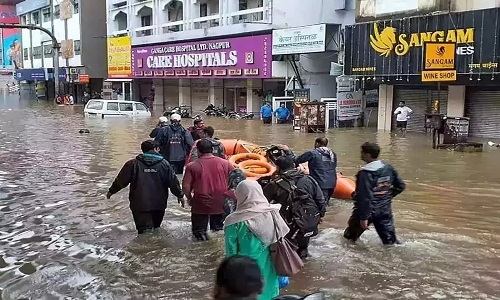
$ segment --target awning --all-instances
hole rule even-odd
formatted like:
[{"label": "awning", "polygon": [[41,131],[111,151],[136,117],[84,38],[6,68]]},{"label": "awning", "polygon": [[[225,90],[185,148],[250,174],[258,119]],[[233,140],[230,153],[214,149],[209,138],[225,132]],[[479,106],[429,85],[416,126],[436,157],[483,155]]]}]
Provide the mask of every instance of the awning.
[{"label": "awning", "polygon": [[104,81],[111,82],[130,82],[134,79],[125,79],[127,78],[123,79],[112,78],[108,78]]}]

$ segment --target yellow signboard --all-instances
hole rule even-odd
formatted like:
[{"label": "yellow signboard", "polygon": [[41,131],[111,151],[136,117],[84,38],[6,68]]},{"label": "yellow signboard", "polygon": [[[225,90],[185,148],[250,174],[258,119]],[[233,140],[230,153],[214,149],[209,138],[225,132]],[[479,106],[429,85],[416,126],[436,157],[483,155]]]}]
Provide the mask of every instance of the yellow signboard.
[{"label": "yellow signboard", "polygon": [[422,82],[435,82],[452,81],[456,81],[457,74],[457,70],[436,70],[432,71],[426,70],[428,71],[422,71],[421,74],[421,78]]},{"label": "yellow signboard", "polygon": [[434,43],[430,42],[424,44],[424,69],[428,70],[432,70],[441,69],[441,70],[448,69],[455,69],[455,58],[456,44],[452,43]]},{"label": "yellow signboard", "polygon": [[118,37],[108,38],[107,43],[108,69],[108,78],[127,78],[131,77],[132,73],[131,68],[131,39],[128,35],[123,37]]}]

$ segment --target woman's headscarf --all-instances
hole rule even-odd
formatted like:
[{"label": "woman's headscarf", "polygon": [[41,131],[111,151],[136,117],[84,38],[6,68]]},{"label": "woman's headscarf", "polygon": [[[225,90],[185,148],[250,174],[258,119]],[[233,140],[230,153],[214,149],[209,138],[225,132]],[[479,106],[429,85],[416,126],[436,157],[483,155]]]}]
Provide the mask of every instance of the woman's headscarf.
[{"label": "woman's headscarf", "polygon": [[225,219],[225,227],[241,222],[245,222],[251,232],[257,236],[264,244],[269,245],[275,242],[280,238],[285,236],[290,231],[287,225],[278,212],[282,206],[278,204],[270,204],[264,195],[262,188],[256,181],[250,180],[243,180],[237,187],[235,191],[237,202],[236,210]]}]

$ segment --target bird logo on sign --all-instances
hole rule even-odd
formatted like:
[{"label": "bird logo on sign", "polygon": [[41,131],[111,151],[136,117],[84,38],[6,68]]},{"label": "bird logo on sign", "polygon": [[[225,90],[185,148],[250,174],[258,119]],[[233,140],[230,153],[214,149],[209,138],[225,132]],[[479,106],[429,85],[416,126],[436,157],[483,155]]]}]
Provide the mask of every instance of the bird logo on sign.
[{"label": "bird logo on sign", "polygon": [[446,51],[445,52],[445,47],[443,46],[436,48],[435,54],[438,56],[440,56],[440,57],[444,55]]},{"label": "bird logo on sign", "polygon": [[393,49],[396,42],[396,29],[392,27],[386,27],[380,32],[376,22],[374,25],[374,29],[373,34],[370,35],[370,44],[372,48],[382,56],[388,57]]}]

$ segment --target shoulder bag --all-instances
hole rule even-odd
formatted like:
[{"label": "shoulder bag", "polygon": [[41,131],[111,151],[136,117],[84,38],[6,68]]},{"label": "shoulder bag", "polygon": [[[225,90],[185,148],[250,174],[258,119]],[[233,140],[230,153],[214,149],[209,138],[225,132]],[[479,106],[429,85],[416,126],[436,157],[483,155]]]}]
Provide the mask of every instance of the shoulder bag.
[{"label": "shoulder bag", "polygon": [[302,268],[304,264],[297,252],[298,247],[296,246],[285,237],[280,237],[277,229],[276,222],[273,215],[273,217],[277,241],[269,246],[271,254],[271,256],[276,272],[280,276],[291,276],[297,274]]}]

